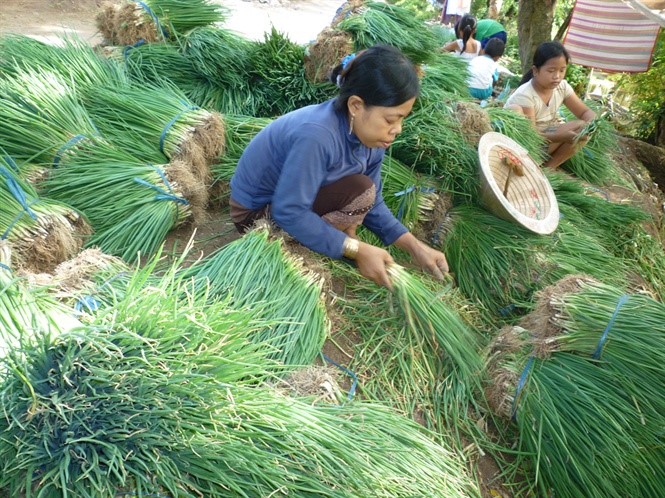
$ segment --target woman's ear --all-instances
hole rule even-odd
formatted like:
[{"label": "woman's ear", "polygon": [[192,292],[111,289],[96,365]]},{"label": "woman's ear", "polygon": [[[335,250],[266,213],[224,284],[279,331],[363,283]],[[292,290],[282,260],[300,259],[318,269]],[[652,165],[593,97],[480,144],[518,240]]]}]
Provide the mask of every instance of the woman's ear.
[{"label": "woman's ear", "polygon": [[357,113],[364,106],[364,102],[362,98],[356,95],[349,96],[347,103],[348,109],[350,114],[353,115]]}]

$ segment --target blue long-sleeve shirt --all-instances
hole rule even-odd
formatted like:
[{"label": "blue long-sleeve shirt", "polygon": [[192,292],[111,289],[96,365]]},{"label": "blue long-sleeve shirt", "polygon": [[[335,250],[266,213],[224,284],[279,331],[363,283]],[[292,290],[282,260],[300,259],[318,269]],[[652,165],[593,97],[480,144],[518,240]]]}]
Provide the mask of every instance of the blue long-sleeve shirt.
[{"label": "blue long-sleeve shirt", "polygon": [[376,201],[362,223],[377,235],[384,244],[389,245],[407,231],[386,206],[381,194],[381,164],[386,150],[379,148],[369,148],[363,145],[355,135],[348,133],[349,124],[345,112],[334,110],[333,99],[321,104],[308,106],[279,117],[258,133],[243,152],[231,181],[231,196],[236,202],[249,209],[256,210],[270,204],[272,217],[276,224],[309,249],[334,258],[342,257],[345,234],[332,226],[311,210],[320,188],[352,174],[363,174],[369,176],[376,186]]}]

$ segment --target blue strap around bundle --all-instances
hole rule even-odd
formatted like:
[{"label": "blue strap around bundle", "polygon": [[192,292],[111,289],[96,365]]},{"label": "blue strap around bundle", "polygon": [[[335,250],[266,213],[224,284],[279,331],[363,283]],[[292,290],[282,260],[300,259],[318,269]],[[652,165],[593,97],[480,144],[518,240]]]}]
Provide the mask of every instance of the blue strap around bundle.
[{"label": "blue strap around bundle", "polygon": [[174,195],[172,188],[165,175],[163,171],[159,168],[153,166],[162,179],[167,188],[168,188],[169,192],[164,191],[163,189],[149,182],[140,178],[134,178],[135,182],[150,188],[158,192],[158,194],[153,198],[156,200],[166,200],[173,201],[179,204],[187,205],[190,203],[185,199]]},{"label": "blue strap around bundle", "polygon": [[335,366],[344,372],[353,379],[352,384],[347,394],[347,398],[350,402],[352,400],[355,394],[357,387],[358,383],[358,379],[356,374],[350,370],[334,361],[326,355],[322,353],[322,357],[328,362]]},{"label": "blue strap around bundle", "polygon": [[198,109],[198,107],[186,104],[184,105],[188,106],[184,110],[173,117],[166,125],[162,131],[160,135],[159,144],[159,148],[160,152],[164,153],[164,144],[167,134],[170,129],[176,122],[181,116],[190,111]]},{"label": "blue strap around bundle", "polygon": [[615,321],[622,306],[628,301],[630,296],[624,293],[619,299],[616,306],[614,311],[606,327],[603,332],[596,349],[592,356],[595,359],[600,359],[605,343],[609,335],[609,333]]},{"label": "blue strap around bundle", "polygon": [[153,20],[157,27],[160,31],[162,35],[165,39],[169,38],[169,34],[167,30],[162,26],[157,16],[147,4],[141,1],[135,2],[148,13]]},{"label": "blue strap around bundle", "polygon": [[67,150],[86,137],[85,135],[78,134],[69,140],[59,148],[54,157],[53,163],[53,167],[56,168],[58,167],[63,155]]},{"label": "blue strap around bundle", "polygon": [[100,307],[100,303],[91,295],[87,295],[80,298],[76,302],[74,307],[76,311],[80,313],[85,308],[89,312],[95,312]]},{"label": "blue strap around bundle", "polygon": [[29,207],[39,199],[34,199],[30,202],[27,201],[27,198],[25,193],[12,174],[4,166],[0,166],[0,175],[4,177],[9,191],[20,205],[22,209],[9,224],[0,238],[0,239],[5,240],[18,221],[26,214],[30,216],[33,220],[37,220],[37,216]]},{"label": "blue strap around bundle", "polygon": [[147,42],[143,39],[139,39],[135,44],[126,46],[123,50],[123,56],[126,64],[128,56],[131,49],[139,47],[145,44]]},{"label": "blue strap around bundle", "polygon": [[396,217],[401,223],[404,212],[403,214],[406,202],[407,195],[416,190],[421,193],[433,193],[437,190],[432,187],[417,187],[415,184],[405,189],[394,194],[394,196],[398,197],[402,196],[397,212]]},{"label": "blue strap around bundle", "polygon": [[8,155],[4,155],[3,158],[6,164],[16,172],[19,172],[19,168],[17,164],[14,159],[10,156]]},{"label": "blue strap around bundle", "polygon": [[515,421],[516,419],[517,409],[519,401],[521,398],[523,389],[525,385],[532,367],[535,360],[535,356],[530,356],[521,374],[517,385],[515,394],[513,400],[511,412],[511,420]]}]

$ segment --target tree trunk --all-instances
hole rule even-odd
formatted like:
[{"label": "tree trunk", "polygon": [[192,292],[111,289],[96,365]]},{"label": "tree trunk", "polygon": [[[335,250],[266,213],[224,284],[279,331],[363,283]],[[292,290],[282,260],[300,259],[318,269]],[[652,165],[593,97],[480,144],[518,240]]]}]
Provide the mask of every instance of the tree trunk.
[{"label": "tree trunk", "polygon": [[571,8],[568,13],[562,24],[559,28],[554,38],[554,40],[556,40],[562,42],[563,38],[572,18],[573,12],[573,8]]},{"label": "tree trunk", "polygon": [[491,19],[497,19],[500,7],[501,6],[497,6],[497,0],[488,0],[488,10],[487,17]]},{"label": "tree trunk", "polygon": [[518,17],[519,51],[523,72],[531,68],[533,55],[536,48],[540,43],[551,40],[554,8],[556,4],[556,0],[519,0]]}]

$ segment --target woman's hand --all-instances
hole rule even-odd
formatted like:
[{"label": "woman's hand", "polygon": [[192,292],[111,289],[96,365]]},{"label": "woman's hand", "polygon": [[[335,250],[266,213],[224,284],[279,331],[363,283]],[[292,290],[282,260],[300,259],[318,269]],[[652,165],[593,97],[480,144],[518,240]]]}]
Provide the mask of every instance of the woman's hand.
[{"label": "woman's hand", "polygon": [[444,280],[444,274],[449,271],[448,264],[445,255],[441,252],[419,241],[419,245],[411,254],[415,262],[425,271],[429,273],[439,280]]},{"label": "woman's hand", "polygon": [[360,242],[357,255],[355,259],[359,272],[365,277],[374,282],[378,285],[386,287],[392,290],[392,284],[387,272],[387,265],[394,264],[394,260],[387,251],[367,243]]},{"label": "woman's hand", "polygon": [[445,255],[441,252],[432,248],[419,240],[408,232],[398,238],[395,242],[396,246],[409,252],[414,260],[421,268],[440,280],[444,280],[444,273],[448,273],[449,269]]}]

